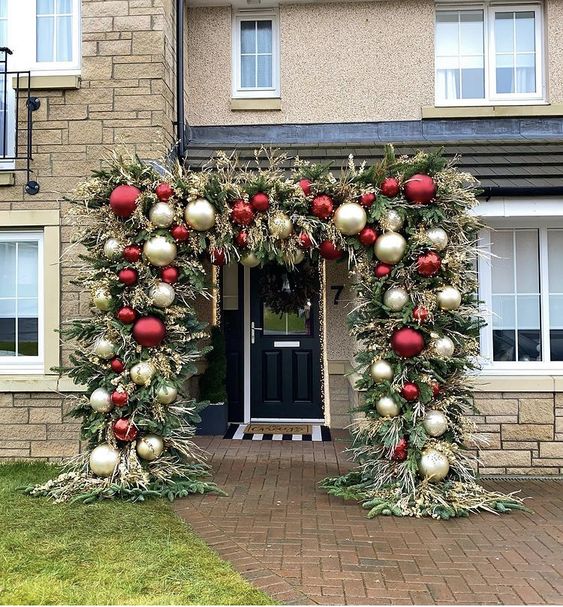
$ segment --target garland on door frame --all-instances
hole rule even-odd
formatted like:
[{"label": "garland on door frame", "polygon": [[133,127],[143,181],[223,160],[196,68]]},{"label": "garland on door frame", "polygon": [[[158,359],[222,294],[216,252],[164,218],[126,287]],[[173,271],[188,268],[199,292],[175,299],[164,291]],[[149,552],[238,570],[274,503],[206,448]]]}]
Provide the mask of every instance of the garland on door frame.
[{"label": "garland on door frame", "polygon": [[206,170],[194,173],[176,166],[164,177],[138,159],[115,155],[107,167],[75,191],[77,239],[84,246],[83,267],[77,282],[91,293],[93,316],[69,322],[63,335],[76,341],[66,372],[87,390],[71,413],[82,420],[82,436],[88,448],[63,475],[29,492],[61,500],[118,497],[136,500],[152,495],[174,497],[217,489],[206,479],[207,469],[202,456],[191,441],[199,405],[182,394],[186,378],[195,373],[205,332],[192,307],[195,297],[207,294],[204,259],[220,266],[232,260],[252,267],[272,260],[291,268],[309,257],[314,261],[348,258],[359,302],[350,317],[350,330],[362,348],[357,356],[358,388],[365,391],[351,447],[358,467],[348,475],[322,482],[328,492],[361,501],[372,516],[380,513],[448,518],[480,509],[500,512],[523,507],[519,499],[483,490],[475,481],[472,461],[466,449],[475,427],[463,416],[472,410],[472,395],[466,378],[478,353],[477,283],[472,264],[479,221],[468,213],[476,202],[471,176],[458,172],[438,154],[419,153],[411,158],[397,158],[389,147],[383,161],[372,166],[355,166],[352,159],[337,178],[326,167],[296,161],[290,177],[282,171],[283,157],[268,157],[266,164],[257,155],[256,170],[238,165],[237,159],[220,154]]}]

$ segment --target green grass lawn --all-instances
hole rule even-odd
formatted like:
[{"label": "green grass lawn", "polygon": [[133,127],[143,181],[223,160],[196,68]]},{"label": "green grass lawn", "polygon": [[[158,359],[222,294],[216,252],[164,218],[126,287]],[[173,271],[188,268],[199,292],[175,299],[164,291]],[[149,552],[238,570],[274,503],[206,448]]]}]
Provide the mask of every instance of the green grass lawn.
[{"label": "green grass lawn", "polygon": [[57,470],[47,465],[17,463],[0,465],[0,604],[274,604],[270,598],[250,585],[187,527],[172,511],[168,503],[157,501],[135,504],[108,501],[89,505],[55,505],[43,498],[31,498],[15,490],[19,486],[49,479]]}]

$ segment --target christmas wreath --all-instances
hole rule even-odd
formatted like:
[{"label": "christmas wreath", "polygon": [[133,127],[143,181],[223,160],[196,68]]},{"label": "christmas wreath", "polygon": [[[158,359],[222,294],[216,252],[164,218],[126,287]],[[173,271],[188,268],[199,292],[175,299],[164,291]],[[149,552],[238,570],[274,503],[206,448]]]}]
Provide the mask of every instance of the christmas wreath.
[{"label": "christmas wreath", "polygon": [[275,263],[270,263],[265,265],[260,286],[260,294],[264,304],[276,314],[291,313],[306,307],[313,299],[318,297],[320,292],[320,284],[317,264],[306,260],[292,269]]}]

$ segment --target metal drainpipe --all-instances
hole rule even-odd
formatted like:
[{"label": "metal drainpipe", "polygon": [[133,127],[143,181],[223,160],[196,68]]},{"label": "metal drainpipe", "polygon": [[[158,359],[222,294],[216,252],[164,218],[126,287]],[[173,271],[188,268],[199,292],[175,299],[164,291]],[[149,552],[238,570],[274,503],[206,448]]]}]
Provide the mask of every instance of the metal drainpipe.
[{"label": "metal drainpipe", "polygon": [[176,83],[176,101],[177,109],[176,116],[177,142],[178,140],[177,148],[179,160],[183,160],[185,156],[185,123],[184,100],[184,29],[185,7],[184,0],[176,0],[176,68],[177,72]]}]

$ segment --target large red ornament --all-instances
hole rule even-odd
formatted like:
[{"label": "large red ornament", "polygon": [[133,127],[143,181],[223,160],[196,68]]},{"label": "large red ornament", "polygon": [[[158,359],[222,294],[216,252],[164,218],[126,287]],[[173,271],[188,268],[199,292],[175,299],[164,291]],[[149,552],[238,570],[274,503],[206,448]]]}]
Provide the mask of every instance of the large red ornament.
[{"label": "large red ornament", "polygon": [[365,246],[370,246],[374,244],[377,239],[378,235],[376,230],[372,227],[366,226],[360,232],[358,236],[359,241]]},{"label": "large red ornament", "polygon": [[422,306],[416,306],[413,310],[412,315],[414,319],[421,323],[425,322],[427,319],[429,314],[428,309]]},{"label": "large red ornament", "polygon": [[332,215],[334,208],[334,204],[332,198],[327,195],[317,195],[313,200],[311,206],[311,210],[312,214],[321,219],[326,219]]},{"label": "large red ornament", "polygon": [[420,391],[418,387],[415,383],[411,382],[406,382],[403,386],[401,390],[401,395],[405,400],[410,401],[417,401],[420,395]]},{"label": "large red ornament", "polygon": [[384,263],[385,262],[378,262],[374,268],[374,273],[377,278],[383,278],[390,274],[391,271],[393,267],[392,265]]},{"label": "large red ornament", "polygon": [[299,235],[299,246],[304,249],[308,249],[311,248],[312,244],[312,240],[310,235],[306,232],[301,232]]},{"label": "large red ornament", "polygon": [[133,327],[132,334],[136,342],[145,347],[155,347],[161,344],[161,342],[166,338],[166,328],[164,324],[159,318],[152,316],[147,316],[139,319]]},{"label": "large red ornament", "polygon": [[123,250],[122,254],[124,259],[129,262],[132,263],[136,262],[140,259],[142,255],[142,251],[140,247],[136,245],[127,245]]},{"label": "large red ornament", "polygon": [[309,179],[305,178],[301,178],[298,183],[306,197],[307,195],[308,197],[311,193],[311,187],[312,183]]},{"label": "large red ornament", "polygon": [[232,216],[233,222],[239,225],[247,226],[254,220],[255,214],[252,205],[242,199],[237,199],[234,203],[232,207]]},{"label": "large red ornament", "polygon": [[124,324],[131,324],[135,321],[136,317],[136,313],[134,309],[128,306],[126,306],[119,309],[116,316],[118,320]]},{"label": "large red ornament", "polygon": [[210,252],[211,261],[214,265],[219,266],[223,266],[226,262],[226,258],[224,250],[221,248],[213,248]]},{"label": "large red ornament", "polygon": [[399,193],[400,189],[398,180],[392,177],[387,177],[389,178],[384,179],[380,186],[380,191],[383,196],[390,198],[395,197]]},{"label": "large red ornament", "polygon": [[437,253],[433,251],[429,251],[429,252],[419,255],[417,262],[417,269],[419,274],[424,277],[431,277],[436,275],[440,271],[441,265],[441,258]]},{"label": "large red ornament", "polygon": [[399,440],[394,449],[391,455],[391,460],[400,462],[406,460],[408,453],[408,441],[404,437]]},{"label": "large red ornament", "polygon": [[428,204],[433,200],[436,194],[436,184],[430,176],[422,174],[415,174],[404,184],[404,192],[406,199],[410,202],[417,204]]},{"label": "large red ornament", "polygon": [[118,418],[113,424],[113,431],[115,436],[117,440],[128,442],[134,441],[137,436],[138,432],[136,427],[129,419],[125,418]]},{"label": "large red ornament", "polygon": [[360,204],[365,207],[368,208],[372,206],[376,199],[376,194],[372,192],[368,192],[363,194],[360,197]]},{"label": "large red ornament", "polygon": [[264,212],[268,210],[269,206],[269,199],[268,195],[262,192],[258,192],[249,200],[254,210],[260,212]]},{"label": "large red ornament", "polygon": [[162,269],[160,273],[162,281],[169,284],[173,284],[178,281],[179,275],[179,271],[176,267],[172,266],[167,266]]},{"label": "large red ornament", "polygon": [[117,358],[113,358],[110,363],[110,366],[113,372],[118,373],[118,374],[123,372],[125,368],[125,366],[121,360]]},{"label": "large red ornament", "polygon": [[338,249],[334,243],[328,240],[322,241],[319,246],[319,252],[322,257],[328,260],[334,260],[338,259],[342,257],[343,253],[340,249]]},{"label": "large red ornament", "polygon": [[110,195],[109,202],[114,214],[120,217],[127,218],[134,212],[137,204],[137,199],[141,192],[139,189],[134,186],[128,185],[120,185],[115,188]]},{"label": "large red ornament", "polygon": [[439,385],[438,382],[434,381],[431,384],[432,393],[434,397],[438,396],[439,395],[441,390]]},{"label": "large red ornament", "polygon": [[167,202],[173,195],[174,191],[171,185],[167,183],[161,183],[156,187],[155,192],[158,199],[163,202]]},{"label": "large red ornament", "polygon": [[170,230],[171,234],[176,241],[180,242],[184,241],[188,239],[190,233],[188,227],[183,224],[173,226]]},{"label": "large red ornament", "polygon": [[419,355],[423,350],[425,346],[424,338],[420,332],[414,329],[407,327],[403,327],[403,328],[396,330],[391,337],[391,346],[394,352],[399,356],[405,358],[410,358]]},{"label": "large red ornament", "polygon": [[137,271],[133,268],[125,268],[120,270],[118,274],[118,278],[120,282],[121,282],[127,286],[132,286],[136,283],[138,279],[138,275]]},{"label": "large red ornament", "polygon": [[117,391],[112,392],[111,397],[111,401],[116,407],[121,408],[125,406],[128,402],[128,396],[127,392],[121,391]]},{"label": "large red ornament", "polygon": [[235,237],[235,241],[236,245],[240,248],[246,248],[248,244],[248,233],[244,231],[240,231],[242,232],[237,233]]}]

